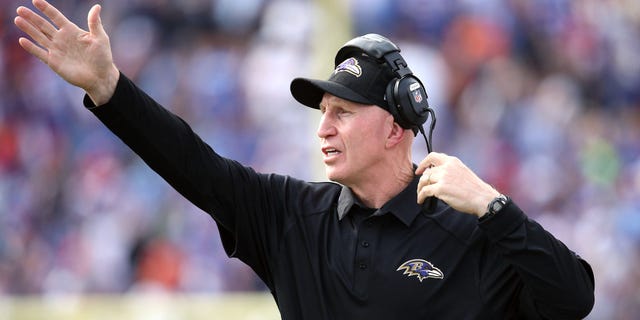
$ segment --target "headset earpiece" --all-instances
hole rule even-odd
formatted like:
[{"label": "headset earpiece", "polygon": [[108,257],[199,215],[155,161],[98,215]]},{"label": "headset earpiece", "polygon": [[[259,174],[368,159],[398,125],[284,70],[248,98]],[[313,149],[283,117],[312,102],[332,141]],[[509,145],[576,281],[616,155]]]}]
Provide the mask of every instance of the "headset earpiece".
[{"label": "headset earpiece", "polygon": [[423,85],[419,79],[415,77],[400,53],[400,49],[392,42],[388,39],[380,35],[374,34],[369,34],[355,38],[346,43],[338,52],[335,59],[336,66],[345,59],[358,53],[364,53],[388,65],[394,73],[396,77],[386,86],[386,96],[389,112],[393,115],[395,120],[405,129],[413,129],[416,134],[432,112],[428,104],[426,91]]},{"label": "headset earpiece", "polygon": [[407,127],[415,128],[416,126],[420,126],[429,118],[429,109],[427,93],[419,79],[411,75],[409,75],[390,83],[393,87],[393,93],[392,98],[396,108],[400,116],[406,123]]}]

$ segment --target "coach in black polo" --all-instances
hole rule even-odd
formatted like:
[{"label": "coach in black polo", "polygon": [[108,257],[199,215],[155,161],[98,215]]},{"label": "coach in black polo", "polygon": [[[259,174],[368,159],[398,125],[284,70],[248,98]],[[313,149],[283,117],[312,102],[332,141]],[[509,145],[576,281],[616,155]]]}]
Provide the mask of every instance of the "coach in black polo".
[{"label": "coach in black polo", "polygon": [[317,132],[328,179],[334,182],[306,182],[287,176],[259,173],[235,161],[220,156],[194,133],[187,123],[155,102],[118,70],[112,60],[110,44],[99,18],[100,6],[94,6],[88,14],[89,32],[80,29],[44,0],[34,0],[34,5],[49,19],[44,19],[25,7],[20,7],[15,23],[40,45],[22,37],[19,42],[26,50],[46,63],[64,79],[86,90],[85,106],[173,187],[215,220],[228,254],[249,264],[272,291],[283,319],[576,319],[586,316],[593,306],[593,276],[589,265],[522,212],[513,201],[482,181],[457,158],[432,152],[417,166],[410,161],[415,130],[397,112],[389,99],[405,99],[418,116],[423,110],[426,94],[417,80],[390,87],[389,83],[407,75],[405,65],[391,71],[390,65],[398,56],[380,61],[376,44],[364,52],[352,51],[341,57],[328,81],[295,78],[290,89],[299,102],[323,112]]}]

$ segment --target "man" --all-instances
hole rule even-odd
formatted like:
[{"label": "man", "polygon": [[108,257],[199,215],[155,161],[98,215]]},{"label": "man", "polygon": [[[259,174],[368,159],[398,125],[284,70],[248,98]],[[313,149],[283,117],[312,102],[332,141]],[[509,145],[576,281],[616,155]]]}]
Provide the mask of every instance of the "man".
[{"label": "man", "polygon": [[[410,152],[415,130],[420,130],[424,116],[407,122],[388,100],[403,99],[389,83],[411,77],[404,65],[392,72],[386,50],[381,54],[387,62],[378,59],[379,47],[339,51],[337,66],[328,81],[295,78],[290,89],[297,100],[322,112],[318,132],[328,178],[334,182],[311,183],[285,176],[258,173],[234,161],[218,155],[192,131],[186,123],[156,103],[119,72],[112,60],[108,38],[100,22],[100,5],[93,6],[88,15],[89,32],[80,29],[44,0],[33,0],[34,4],[52,23],[25,7],[18,7],[15,24],[35,41],[19,38],[19,44],[70,83],[86,90],[85,105],[112,131],[145,160],[147,164],[190,201],[212,216],[218,226],[226,252],[250,265],[271,290],[283,319],[395,319],[407,317],[422,319],[574,319],[586,317],[593,305],[593,275],[589,265],[528,217],[511,200],[480,179],[457,158],[432,152],[417,166],[412,165]],[[409,108],[418,113],[425,111],[418,81],[408,82]],[[384,48],[395,46],[383,38],[364,38],[364,46],[381,39]],[[421,205],[428,199],[439,199],[428,206]]]}]

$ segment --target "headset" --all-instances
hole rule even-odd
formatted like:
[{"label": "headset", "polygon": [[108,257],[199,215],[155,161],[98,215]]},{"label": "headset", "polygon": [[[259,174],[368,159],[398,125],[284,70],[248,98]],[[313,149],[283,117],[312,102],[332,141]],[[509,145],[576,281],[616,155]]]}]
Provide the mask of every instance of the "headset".
[{"label": "headset", "polygon": [[[425,88],[421,81],[414,75],[401,55],[399,47],[385,37],[378,34],[371,33],[353,39],[344,44],[337,53],[335,59],[335,66],[350,57],[363,53],[375,59],[381,63],[386,63],[395,74],[395,78],[390,81],[386,88],[385,96],[388,104],[388,110],[401,127],[413,130],[415,135],[419,130],[425,138],[428,152],[432,152],[432,135],[436,122],[435,113],[428,103],[428,96]],[[423,127],[430,115],[431,119],[428,139]]]},{"label": "headset", "polygon": [[[389,111],[399,125],[406,129],[412,129],[415,135],[419,131],[424,137],[428,153],[432,153],[432,135],[435,128],[436,120],[435,113],[428,103],[428,96],[425,88],[421,81],[412,73],[404,59],[400,54],[400,49],[395,44],[385,37],[377,34],[367,34],[348,41],[339,50],[335,58],[335,66],[350,57],[363,53],[374,58],[379,62],[387,64],[395,74],[395,78],[388,83],[385,94]],[[437,201],[435,197],[428,197],[422,205],[428,211],[434,210]],[[431,118],[428,137],[425,133],[423,125],[430,116]]]}]

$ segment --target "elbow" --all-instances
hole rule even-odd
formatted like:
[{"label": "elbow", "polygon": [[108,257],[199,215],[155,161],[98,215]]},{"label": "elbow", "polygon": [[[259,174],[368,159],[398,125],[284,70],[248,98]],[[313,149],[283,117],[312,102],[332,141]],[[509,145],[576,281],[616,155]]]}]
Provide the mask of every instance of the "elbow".
[{"label": "elbow", "polygon": [[593,290],[590,292],[586,292],[578,296],[576,296],[575,305],[574,315],[573,319],[581,319],[585,318],[589,315],[593,308],[595,303],[595,298]]},{"label": "elbow", "polygon": [[568,319],[566,320],[584,319],[589,315],[593,308],[595,299],[593,293],[588,294],[586,293],[577,292],[572,295],[570,300],[562,299],[562,301],[558,300],[556,304],[544,307],[540,304],[538,304],[537,311],[540,317],[544,319]]},{"label": "elbow", "polygon": [[542,304],[537,304],[540,316],[545,319],[582,319],[587,317],[591,312],[595,303],[595,296],[594,291],[595,285],[595,281],[592,270],[588,264],[583,263],[584,269],[584,273],[577,273],[578,276],[570,284],[566,284],[562,287],[556,287],[555,294],[547,296],[549,303],[544,308]]},{"label": "elbow", "polygon": [[590,265],[584,260],[580,259],[581,264],[583,267],[586,274],[585,278],[586,278],[583,282],[585,287],[580,290],[575,290],[581,293],[576,297],[576,306],[581,306],[577,315],[578,315],[580,319],[585,318],[592,310],[594,306],[595,302],[595,279],[593,271]]},{"label": "elbow", "polygon": [[595,298],[594,289],[595,284],[592,272],[589,269],[588,272],[591,278],[585,280],[582,287],[578,287],[570,293],[572,301],[571,302],[573,307],[572,309],[573,313],[569,319],[582,319],[588,316],[592,310],[594,306],[595,302]]},{"label": "elbow", "polygon": [[551,319],[582,319],[587,317],[591,312],[595,303],[594,285],[593,278],[589,281],[585,281],[569,290],[564,292],[561,296],[557,296],[557,303],[553,307],[549,306],[554,310],[550,309],[543,313],[554,316],[544,318]]},{"label": "elbow", "polygon": [[580,266],[583,267],[576,272],[576,280],[574,283],[573,288],[566,292],[565,293],[565,298],[570,300],[566,301],[568,306],[567,310],[567,319],[582,319],[588,316],[594,307],[595,301],[595,279],[593,271],[590,265],[583,259],[579,258]]}]

